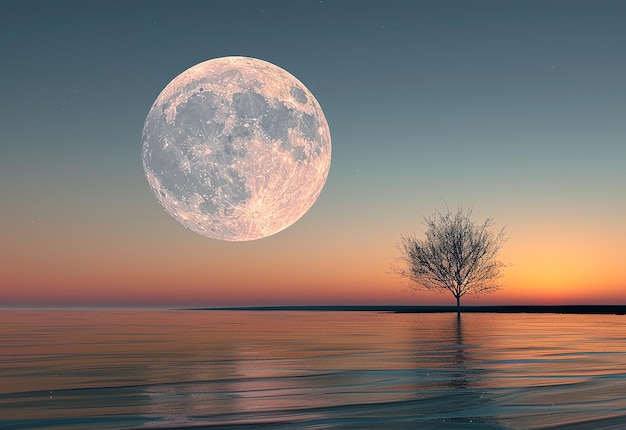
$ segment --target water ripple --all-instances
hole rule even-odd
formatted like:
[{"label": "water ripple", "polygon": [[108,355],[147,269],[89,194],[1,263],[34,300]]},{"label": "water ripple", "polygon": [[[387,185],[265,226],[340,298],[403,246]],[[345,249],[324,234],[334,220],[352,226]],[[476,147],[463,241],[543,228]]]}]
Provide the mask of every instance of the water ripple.
[{"label": "water ripple", "polygon": [[622,428],[626,425],[626,321],[623,316],[584,315],[467,314],[460,323],[453,314],[381,314],[370,312],[164,312],[29,312],[5,311],[0,314],[0,429],[277,428],[331,429],[416,428],[461,429],[571,428],[575,429]]}]

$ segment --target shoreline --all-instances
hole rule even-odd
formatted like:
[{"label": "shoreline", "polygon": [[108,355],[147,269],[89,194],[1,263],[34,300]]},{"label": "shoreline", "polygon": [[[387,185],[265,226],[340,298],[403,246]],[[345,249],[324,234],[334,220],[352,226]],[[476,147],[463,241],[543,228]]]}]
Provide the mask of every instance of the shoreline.
[{"label": "shoreline", "polygon": [[[349,306],[343,305],[317,306],[304,305],[300,306],[263,306],[200,308],[181,308],[177,310],[236,311],[331,311],[354,312],[377,312],[400,313],[457,313],[456,306],[401,306],[385,305],[381,306],[371,305],[361,305]],[[567,314],[603,314],[626,315],[626,305],[513,305],[501,306],[496,305],[492,306],[461,306],[461,313],[544,313]]]}]

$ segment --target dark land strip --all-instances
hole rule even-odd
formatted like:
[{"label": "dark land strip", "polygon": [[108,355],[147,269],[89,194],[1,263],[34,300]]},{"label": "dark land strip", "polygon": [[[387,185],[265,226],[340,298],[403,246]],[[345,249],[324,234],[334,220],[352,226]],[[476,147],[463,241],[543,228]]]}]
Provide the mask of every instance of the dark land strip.
[{"label": "dark land strip", "polygon": [[[456,312],[456,306],[397,306],[387,305],[379,306],[373,305],[351,306],[342,305],[330,306],[306,306],[262,306],[240,307],[198,308],[187,308],[183,310],[217,310],[222,311],[226,310],[267,311],[360,311],[402,313],[443,313]],[[626,315],[626,305],[552,305],[548,306],[536,305],[514,305],[510,306],[461,306],[461,313],[545,313],[568,314],[605,314]]]}]

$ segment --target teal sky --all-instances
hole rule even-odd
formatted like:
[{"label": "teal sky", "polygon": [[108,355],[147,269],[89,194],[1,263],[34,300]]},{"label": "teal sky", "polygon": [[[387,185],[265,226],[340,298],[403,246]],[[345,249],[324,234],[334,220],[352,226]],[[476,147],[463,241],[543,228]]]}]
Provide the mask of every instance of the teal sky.
[{"label": "teal sky", "polygon": [[[626,54],[626,1],[503,1],[183,1],[4,1],[0,6],[0,267],[0,305],[88,304],[172,304],[217,305],[307,303],[447,303],[448,297],[403,294],[401,282],[386,273],[400,235],[419,231],[421,219],[437,208],[473,207],[476,218],[493,217],[510,235],[503,257],[513,263],[505,280],[505,290],[490,299],[497,303],[576,302],[626,302],[626,271],[622,262],[626,240]],[[155,201],[144,177],[141,161],[141,131],[151,105],[164,86],[183,70],[202,61],[228,55],[254,56],[286,69],[306,85],[320,102],[331,128],[333,151],[331,171],[320,199],[298,223],[273,237],[248,244],[226,244],[197,236],[171,219]]]}]

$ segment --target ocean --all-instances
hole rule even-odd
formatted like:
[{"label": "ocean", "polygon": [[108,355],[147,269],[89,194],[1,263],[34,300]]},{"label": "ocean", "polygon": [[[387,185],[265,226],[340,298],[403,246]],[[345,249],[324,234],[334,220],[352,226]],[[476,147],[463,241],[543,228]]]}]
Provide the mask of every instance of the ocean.
[{"label": "ocean", "polygon": [[320,311],[101,310],[42,311],[0,310],[0,429],[143,429],[166,428],[290,429],[626,429],[626,315],[607,315],[467,313],[458,320],[455,313],[401,313]]}]

